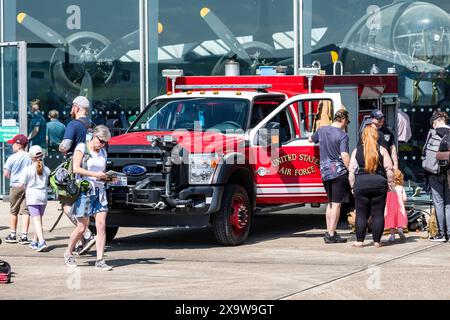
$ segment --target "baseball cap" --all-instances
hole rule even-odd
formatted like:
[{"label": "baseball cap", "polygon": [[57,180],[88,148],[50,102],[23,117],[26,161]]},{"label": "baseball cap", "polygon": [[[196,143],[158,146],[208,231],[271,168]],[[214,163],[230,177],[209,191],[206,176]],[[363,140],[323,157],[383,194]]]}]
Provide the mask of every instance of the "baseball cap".
[{"label": "baseball cap", "polygon": [[375,109],[373,110],[372,110],[370,114],[371,118],[381,119],[385,117],[381,110]]},{"label": "baseball cap", "polygon": [[34,145],[29,148],[29,153],[30,157],[34,158],[35,157],[39,157],[43,156],[43,152],[41,147],[37,145]]},{"label": "baseball cap", "polygon": [[88,99],[86,97],[82,96],[78,96],[73,100],[73,104],[74,104],[85,109],[89,109],[90,104]]},{"label": "baseball cap", "polygon": [[18,134],[14,136],[13,139],[7,141],[8,144],[11,144],[18,143],[24,146],[26,146],[28,143],[28,139],[25,135],[21,134]]},{"label": "baseball cap", "polygon": [[435,112],[431,115],[430,120],[430,126],[433,126],[433,122],[438,119],[440,118],[444,118],[445,119],[446,117],[444,113],[440,112]]}]

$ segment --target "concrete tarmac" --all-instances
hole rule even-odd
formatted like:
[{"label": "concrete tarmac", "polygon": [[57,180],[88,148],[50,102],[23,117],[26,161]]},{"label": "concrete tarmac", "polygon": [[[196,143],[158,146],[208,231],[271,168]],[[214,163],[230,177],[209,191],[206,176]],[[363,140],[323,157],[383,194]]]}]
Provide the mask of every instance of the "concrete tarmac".
[{"label": "concrete tarmac", "polygon": [[[387,244],[387,236],[383,236],[386,246],[376,249],[369,234],[366,240],[366,246],[360,249],[350,246],[355,237],[344,221],[340,223],[338,232],[351,241],[343,244],[324,244],[325,220],[323,209],[302,208],[293,210],[301,215],[282,214],[255,217],[252,234],[245,245],[234,247],[224,247],[216,243],[211,229],[157,229],[121,228],[115,240],[106,249],[105,260],[115,268],[110,272],[94,270],[95,247],[86,256],[77,257],[78,268],[70,269],[65,266],[63,256],[73,226],[64,215],[53,233],[48,232],[58,215],[58,203],[50,200],[44,218],[46,236],[50,251],[45,253],[39,253],[19,244],[8,244],[4,242],[0,246],[0,258],[10,262],[14,273],[12,284],[0,287],[0,299],[185,299],[189,300],[206,299],[240,300],[245,299],[267,300],[282,299],[450,299],[450,244],[429,242],[426,232],[413,232],[406,234],[407,239],[404,243],[396,240],[394,244]],[[9,232],[9,203],[0,202],[0,236],[3,241]]]}]

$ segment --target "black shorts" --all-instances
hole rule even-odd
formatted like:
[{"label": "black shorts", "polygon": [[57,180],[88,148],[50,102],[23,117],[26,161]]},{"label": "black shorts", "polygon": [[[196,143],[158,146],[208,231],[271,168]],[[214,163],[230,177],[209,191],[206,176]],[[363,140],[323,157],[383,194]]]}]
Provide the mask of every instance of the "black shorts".
[{"label": "black shorts", "polygon": [[334,179],[328,180],[323,182],[327,195],[329,202],[338,203],[350,203],[350,192],[351,194],[350,186],[347,174],[341,176]]}]

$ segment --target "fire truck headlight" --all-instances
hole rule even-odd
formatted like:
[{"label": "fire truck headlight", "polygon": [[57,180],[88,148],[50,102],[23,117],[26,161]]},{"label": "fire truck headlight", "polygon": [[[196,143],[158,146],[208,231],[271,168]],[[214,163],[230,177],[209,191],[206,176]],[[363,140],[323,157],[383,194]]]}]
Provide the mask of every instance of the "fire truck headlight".
[{"label": "fire truck headlight", "polygon": [[216,168],[219,160],[217,154],[189,154],[189,179],[191,184],[210,184]]}]

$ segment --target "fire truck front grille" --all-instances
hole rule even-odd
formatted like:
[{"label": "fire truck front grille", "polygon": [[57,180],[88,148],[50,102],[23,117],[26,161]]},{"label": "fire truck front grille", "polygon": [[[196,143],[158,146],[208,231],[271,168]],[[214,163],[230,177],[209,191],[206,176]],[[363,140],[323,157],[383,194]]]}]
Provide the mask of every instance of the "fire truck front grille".
[{"label": "fire truck front grille", "polygon": [[146,171],[144,174],[136,176],[127,175],[129,185],[135,185],[137,182],[150,177],[154,185],[164,185],[164,183],[161,172],[163,168],[162,166],[161,151],[157,148],[153,148],[149,146],[113,146],[115,145],[109,147],[108,152],[108,160],[107,169],[119,172],[123,172],[124,167],[131,165],[135,165],[145,167]]}]

